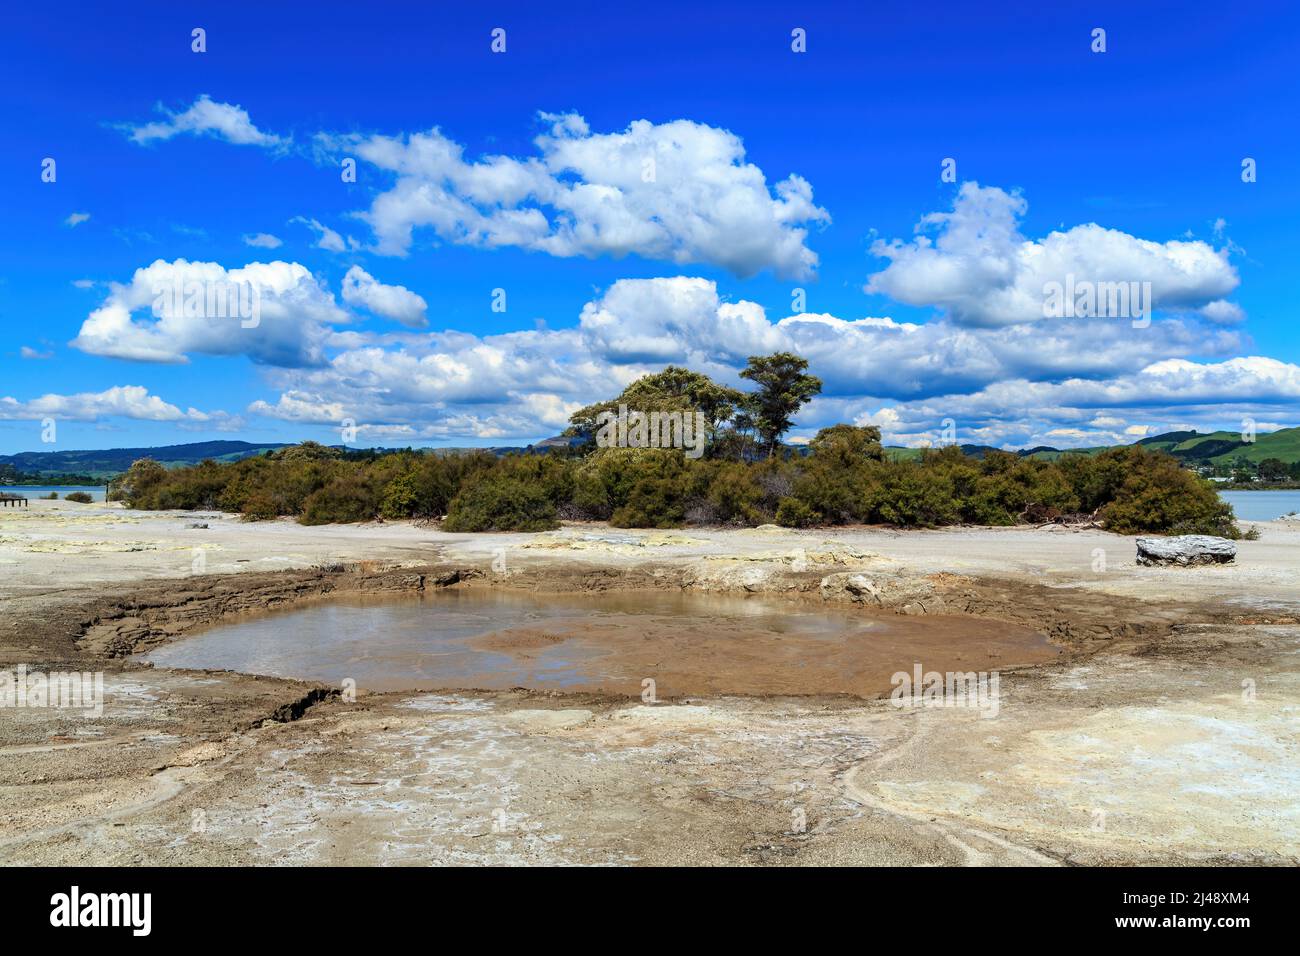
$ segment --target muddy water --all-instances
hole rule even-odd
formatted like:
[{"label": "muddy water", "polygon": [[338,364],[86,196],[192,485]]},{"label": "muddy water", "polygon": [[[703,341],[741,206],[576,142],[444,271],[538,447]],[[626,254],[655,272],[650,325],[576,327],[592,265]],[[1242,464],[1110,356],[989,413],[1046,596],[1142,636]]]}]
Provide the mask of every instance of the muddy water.
[{"label": "muddy water", "polygon": [[640,696],[645,678],[653,679],[659,697],[721,693],[754,694],[849,694],[872,697],[891,690],[891,675],[920,663],[926,671],[986,671],[1052,659],[1059,651],[1032,630],[1000,622],[954,617],[869,616],[855,609],[832,609],[760,599],[659,592],[582,596],[540,596],[486,590],[436,592],[419,598],[340,601],[219,626],[152,651],[145,658],[162,667],[220,669],[333,683],[351,678],[362,691],[465,688],[581,691]]}]

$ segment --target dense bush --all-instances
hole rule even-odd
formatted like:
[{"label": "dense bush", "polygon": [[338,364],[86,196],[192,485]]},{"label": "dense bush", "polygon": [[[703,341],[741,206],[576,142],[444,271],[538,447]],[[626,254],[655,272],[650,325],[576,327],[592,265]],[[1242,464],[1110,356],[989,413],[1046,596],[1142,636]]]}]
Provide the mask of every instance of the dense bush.
[{"label": "dense bush", "polygon": [[72,492],[64,495],[64,500],[83,504],[92,503],[93,499],[91,495],[85,492]]},{"label": "dense bush", "polygon": [[1209,484],[1185,469],[1173,458],[1163,455],[1151,455],[1140,458],[1130,453],[1130,448],[1104,452],[1100,457],[1114,456],[1130,466],[1110,501],[1101,506],[1100,514],[1108,529],[1120,533],[1135,533],[1149,531],[1177,534],[1196,533],[1237,537],[1231,506],[1221,500]]},{"label": "dense bush", "polygon": [[481,476],[452,500],[447,517],[443,524],[444,529],[455,532],[507,531],[542,531],[558,527],[555,505],[541,488],[517,477],[501,474]]},{"label": "dense bush", "polygon": [[373,518],[379,512],[379,496],[375,482],[366,474],[343,474],[334,478],[327,484],[311,493],[303,502],[300,522],[307,525],[360,522]]},{"label": "dense bush", "polygon": [[[580,409],[570,419],[577,448],[525,454],[346,451],[309,442],[231,463],[211,461],[170,470],[147,458],[136,462],[110,489],[111,496],[143,509],[219,508],[257,521],[292,515],[305,525],[390,519],[441,519],[448,531],[537,531],[556,527],[559,520],[606,520],[618,527],[668,528],[691,524],[752,526],[773,521],[792,528],[867,522],[931,528],[958,523],[1001,525],[1052,520],[1071,513],[1095,517],[1116,532],[1207,533],[1238,537],[1231,510],[1209,485],[1164,453],[1133,445],[1096,454],[1065,454],[1053,463],[995,451],[975,460],[954,447],[927,451],[915,460],[894,460],[882,450],[878,428],[843,424],[821,429],[802,452],[777,441],[795,411],[821,387],[796,355],[753,357],[743,377],[759,385],[758,392],[743,393],[717,385],[704,376],[674,366],[631,383],[617,399]],[[597,447],[593,435],[602,414],[620,406],[702,412],[707,440],[701,457],[688,458],[681,449]]]},{"label": "dense bush", "polygon": [[306,454],[275,453],[229,464],[210,462],[170,471],[149,460],[139,461],[114,485],[113,494],[137,508],[218,508],[238,512],[251,521],[292,515],[306,525],[390,518],[445,519],[444,528],[457,531],[538,530],[555,527],[558,519],[607,520],[619,527],[669,528],[692,524],[753,526],[771,521],[794,528],[862,522],[930,528],[957,523],[1008,525],[1074,514],[1094,515],[1115,532],[1206,533],[1236,537],[1232,513],[1212,487],[1163,453],[1132,447],[1046,462],[995,452],[978,461],[951,447],[905,462],[884,456],[875,429],[838,426],[818,433],[807,455],[752,462],[703,458],[694,461],[671,449],[597,449],[582,456],[517,454],[500,457],[481,452],[445,455],[401,451],[360,462],[309,450]]},{"label": "dense bush", "polygon": [[778,524],[788,527],[799,528],[814,526],[819,522],[820,516],[802,500],[787,497],[780,500],[775,517]]},{"label": "dense bush", "polygon": [[[883,457],[879,430],[873,427],[836,426],[820,430],[810,443],[810,453],[792,482],[791,498],[803,505],[799,510],[788,504],[786,514],[791,521],[797,517],[800,526],[819,523],[840,524],[868,520],[870,496],[880,481]],[[778,523],[788,523],[778,515]]]}]

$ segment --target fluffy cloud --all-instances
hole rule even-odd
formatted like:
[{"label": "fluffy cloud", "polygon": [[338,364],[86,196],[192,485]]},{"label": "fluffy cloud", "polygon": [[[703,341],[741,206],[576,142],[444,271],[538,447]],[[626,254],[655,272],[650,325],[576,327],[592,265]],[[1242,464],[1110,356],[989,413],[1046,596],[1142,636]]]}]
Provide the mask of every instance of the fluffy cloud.
[{"label": "fluffy cloud", "polygon": [[910,445],[934,442],[944,418],[957,422],[958,442],[1018,446],[1043,444],[1070,447],[1127,442],[1169,430],[1236,428],[1244,417],[1271,419],[1266,430],[1296,425],[1295,409],[1300,397],[1300,366],[1257,355],[1209,363],[1170,359],[1149,364],[1133,373],[1098,379],[1069,378],[1058,382],[1035,382],[1022,379],[996,382],[967,394],[942,395],[921,401],[896,403],[862,411],[855,417],[859,424],[879,424],[893,440]]},{"label": "fluffy cloud", "polygon": [[252,264],[228,270],[215,262],[159,261],[136,271],[128,284],[111,283],[108,297],[85,321],[72,345],[86,353],[142,361],[179,363],[188,361],[188,353],[219,355],[245,354],[258,363],[294,366],[319,364],[324,360],[323,347],[332,332],[328,324],[346,322],[349,316],[304,265],[279,261]]},{"label": "fluffy cloud", "polygon": [[1238,286],[1238,276],[1228,260],[1228,249],[1217,250],[1202,241],[1153,242],[1090,223],[1051,233],[1041,239],[1026,239],[1019,231],[1019,219],[1027,210],[1027,202],[1017,194],[968,182],[962,185],[951,212],[926,215],[917,226],[918,235],[912,242],[877,240],[871,251],[891,264],[871,277],[865,291],[885,294],[900,302],[941,308],[954,322],[975,326],[993,326],[1044,320],[1045,284],[1073,282],[1106,283],[1150,282],[1154,309],[1208,308],[1222,320],[1236,306],[1220,300]]},{"label": "fluffy cloud", "polygon": [[[620,132],[593,133],[580,115],[539,114],[548,128],[536,139],[537,155],[520,158],[497,155],[466,161],[463,147],[434,129],[401,137],[317,135],[317,152],[333,156],[346,152],[396,176],[393,185],[359,215],[373,227],[378,252],[407,255],[416,229],[427,228],[444,241],[487,247],[515,246],[561,257],[639,256],[681,264],[708,263],[746,277],[768,268],[783,277],[806,278],[814,273],[819,259],[806,243],[809,226],[829,223],[829,214],[814,202],[810,183],[794,173],[770,186],[762,169],[746,160],[742,140],[731,132],[684,119],[658,124],[639,119]],[[125,128],[137,144],[166,140],[183,133],[210,135],[234,143],[284,148],[289,141],[258,129],[243,108],[201,96],[184,112],[172,113],[160,106],[166,120]],[[337,252],[356,245],[313,218],[296,219],[319,232],[318,247]]]},{"label": "fluffy cloud", "polygon": [[353,265],[343,279],[342,294],[344,301],[352,305],[364,307],[373,313],[399,322],[409,327],[417,328],[427,326],[427,303],[422,297],[404,287],[382,284],[360,267]]},{"label": "fluffy cloud", "polygon": [[[557,433],[575,409],[669,363],[683,364],[734,385],[748,355],[786,350],[804,355],[825,383],[823,394],[802,414],[797,439],[834,420],[880,423],[890,441],[916,443],[932,438],[945,417],[958,420],[963,440],[999,444],[1087,444],[1127,440],[1165,423],[1221,425],[1225,415],[1285,420],[1300,391],[1297,366],[1264,358],[1233,358],[1247,345],[1239,333],[1187,313],[1154,321],[1146,330],[1104,318],[972,327],[945,318],[913,324],[884,317],[845,319],[830,314],[798,314],[772,320],[758,302],[722,300],[713,281],[692,277],[620,280],[582,309],[575,328],[518,331],[486,336],[450,331],[428,333],[336,330],[350,316],[302,265],[274,261],[226,271],[218,264],[159,261],[110,289],[73,344],[95,354],[153,361],[184,361],[188,354],[246,354],[262,365],[276,397],[250,405],[250,413],[305,425],[338,426],[351,419],[371,441],[464,440],[514,441]],[[261,321],[250,329],[236,318],[215,320],[168,309],[150,315],[159,291],[179,283],[247,283],[260,289]],[[411,326],[426,323],[427,303],[409,289],[384,284],[354,265],[343,280],[343,302]]]},{"label": "fluffy cloud", "polygon": [[1228,325],[1242,322],[1245,318],[1245,312],[1238,304],[1223,300],[1216,300],[1208,303],[1199,309],[1200,314],[1208,320],[1216,323]]},{"label": "fluffy cloud", "polygon": [[70,395],[48,394],[23,403],[11,397],[0,397],[0,419],[17,420],[52,418],[60,420],[94,421],[106,417],[120,417],[149,421],[200,424],[210,426],[220,425],[231,419],[225,412],[206,413],[190,408],[184,411],[152,394],[142,385],[113,386],[98,393],[81,393]]},{"label": "fluffy cloud", "polygon": [[257,233],[250,235],[243,235],[242,240],[246,245],[257,248],[273,249],[279,247],[284,244],[279,238],[273,235],[265,233]]},{"label": "fluffy cloud", "polygon": [[69,227],[75,227],[89,220],[92,216],[88,213],[82,212],[73,212],[65,219],[64,223]]},{"label": "fluffy cloud", "polygon": [[299,216],[289,221],[292,223],[305,225],[318,234],[318,239],[314,246],[321,249],[332,252],[342,252],[350,248],[357,248],[359,244],[351,238],[346,242],[339,233],[313,218]]},{"label": "fluffy cloud", "polygon": [[208,135],[236,144],[279,148],[287,143],[285,139],[259,130],[252,122],[247,112],[239,106],[213,101],[209,95],[203,94],[187,109],[178,113],[171,112],[160,103],[157,108],[167,119],[136,126],[128,124],[124,126],[132,141],[141,144],[170,139],[181,134]]},{"label": "fluffy cloud", "polygon": [[[872,317],[848,320],[829,315],[793,315],[773,322],[757,302],[722,302],[713,282],[698,277],[619,281],[583,308],[577,328],[523,331],[482,337],[457,332],[358,338],[320,367],[270,372],[279,399],[250,406],[249,412],[304,424],[333,425],[352,419],[371,440],[526,439],[559,432],[573,410],[669,363],[682,364],[742,387],[737,373],[751,354],[790,349],[806,357],[825,382],[824,394],[801,416],[798,437],[834,420],[881,423],[890,440],[915,443],[933,436],[946,416],[959,420],[963,441],[1074,444],[1133,440],[1145,432],[1130,431],[1161,421],[1206,421],[1252,396],[1271,410],[1293,387],[1296,367],[1253,358],[1198,365],[1191,356],[1231,353],[1243,345],[1236,333],[1182,319],[1159,320],[1141,331],[1107,319],[986,328],[941,321],[919,324]],[[1144,395],[1169,410],[1140,412]]]},{"label": "fluffy cloud", "polygon": [[467,162],[462,146],[435,129],[405,137],[321,138],[327,149],[348,148],[373,165],[397,175],[393,187],[379,196],[362,216],[373,227],[380,252],[403,255],[409,251],[415,228],[430,228],[442,240],[485,247],[516,246],[561,257],[639,256],[678,263],[705,262],[746,277],[767,268],[785,277],[807,277],[815,271],[818,257],[805,244],[809,224],[829,222],[829,215],[813,202],[811,185],[795,174],[770,187],[762,170],[747,161],[741,139],[728,131],[681,119],[659,125],[640,119],[618,133],[593,133],[580,115],[542,115],[549,128],[535,140],[540,155],[524,158],[493,156]]},{"label": "fluffy cloud", "polygon": [[875,395],[909,399],[977,388],[1002,378],[1054,378],[1067,375],[1103,376],[1120,371],[1134,371],[1163,357],[1229,353],[1242,345],[1238,334],[1172,319],[1154,322],[1148,329],[1134,330],[1130,324],[1102,318],[990,328],[968,328],[949,321],[902,323],[889,318],[841,319],[831,315],[801,314],[771,322],[756,302],[722,303],[712,281],[680,277],[672,279],[618,281],[598,300],[584,307],[580,325],[590,350],[611,363],[684,361],[720,372],[743,365],[748,355],[779,350],[795,351],[811,361],[824,381],[826,395]]}]

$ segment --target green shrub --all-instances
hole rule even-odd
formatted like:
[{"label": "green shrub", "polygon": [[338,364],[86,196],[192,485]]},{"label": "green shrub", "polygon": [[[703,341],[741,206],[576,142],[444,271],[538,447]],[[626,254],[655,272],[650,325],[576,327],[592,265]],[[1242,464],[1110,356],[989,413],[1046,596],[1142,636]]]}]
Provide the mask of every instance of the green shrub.
[{"label": "green shrub", "polygon": [[714,510],[717,520],[723,523],[753,525],[762,523],[765,518],[762,508],[764,490],[757,480],[756,469],[737,463],[724,463],[708,483],[707,490],[707,500]]},{"label": "green shrub", "polygon": [[372,486],[363,478],[353,475],[337,477],[327,485],[311,493],[304,502],[299,522],[305,525],[316,525],[334,523],[355,523],[373,519],[378,512],[379,505]]},{"label": "green shrub", "polygon": [[466,454],[446,455],[414,455],[411,459],[409,490],[401,493],[411,509],[406,515],[390,514],[385,516],[392,517],[438,518],[446,515],[451,501],[463,484],[496,467],[497,458],[489,452],[475,452]]},{"label": "green shrub", "polygon": [[[594,451],[578,468],[575,484],[582,483],[584,501],[594,503],[602,502],[612,513],[628,503],[635,485],[644,480],[653,479],[676,479],[682,476],[688,468],[687,461],[680,451],[642,448],[605,448]],[[598,491],[593,483],[600,485]]]},{"label": "green shrub", "polygon": [[152,501],[150,496],[167,480],[168,472],[161,464],[152,459],[145,458],[135,461],[124,475],[118,478],[114,484],[115,496],[125,500],[129,506],[135,508],[156,509],[162,507]]},{"label": "green shrub", "polygon": [[627,501],[613,512],[610,522],[614,527],[629,528],[674,528],[684,525],[686,508],[682,480],[675,478],[646,478],[635,483],[627,497]]},{"label": "green shrub", "polygon": [[873,520],[902,526],[933,527],[956,523],[959,516],[953,483],[948,477],[919,463],[906,462],[884,464],[879,474],[879,481],[870,486],[864,496],[863,509]]},{"label": "green shrub", "polygon": [[383,517],[396,519],[430,515],[425,495],[416,475],[410,471],[393,479],[386,487],[380,506],[380,513]]},{"label": "green shrub", "polygon": [[1232,538],[1240,537],[1230,505],[1222,501],[1209,483],[1182,468],[1175,460],[1167,456],[1150,456],[1141,466],[1130,471],[1116,493],[1115,499],[1104,506],[1100,515],[1108,530],[1123,534],[1146,532],[1161,532],[1173,534],[1206,534]]},{"label": "green shrub", "polygon": [[820,521],[830,524],[841,524],[862,521],[866,516],[863,503],[879,469],[883,456],[879,429],[869,426],[836,425],[819,431],[809,444],[811,453],[794,480],[791,496],[803,503],[808,511],[820,516]]},{"label": "green shrub", "polygon": [[240,509],[243,520],[249,521],[272,520],[278,516],[278,511],[276,506],[269,495],[263,492],[259,492],[247,496],[243,501]]},{"label": "green shrub", "polygon": [[780,500],[776,513],[776,523],[785,527],[802,528],[813,526],[820,523],[820,516],[802,500],[788,497]]},{"label": "green shrub", "polygon": [[443,529],[452,532],[512,531],[544,531],[558,527],[555,505],[542,489],[517,478],[499,475],[489,475],[481,478],[459,493],[451,502]]},{"label": "green shrub", "polygon": [[600,474],[594,468],[584,469],[580,468],[575,475],[572,505],[576,517],[597,520],[609,519],[613,509],[610,503],[608,492]]},{"label": "green shrub", "polygon": [[93,499],[90,494],[83,492],[72,492],[64,495],[64,500],[83,504],[92,503]]}]

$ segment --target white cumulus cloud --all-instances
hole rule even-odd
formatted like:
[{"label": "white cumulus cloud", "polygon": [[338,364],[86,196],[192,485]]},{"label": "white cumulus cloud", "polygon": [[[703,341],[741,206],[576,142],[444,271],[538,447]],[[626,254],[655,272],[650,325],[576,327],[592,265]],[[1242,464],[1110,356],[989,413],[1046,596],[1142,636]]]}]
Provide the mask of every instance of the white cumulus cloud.
[{"label": "white cumulus cloud", "polygon": [[[1075,283],[1150,282],[1154,309],[1204,308],[1235,290],[1239,280],[1225,250],[1217,250],[1203,241],[1150,241],[1090,223],[1051,233],[1040,239],[1028,239],[1019,232],[1019,219],[1027,210],[1027,202],[1019,195],[968,181],[961,187],[951,212],[927,214],[917,226],[918,236],[910,242],[877,240],[871,252],[890,261],[885,269],[871,276],[865,290],[909,304],[941,308],[952,320],[966,325],[991,326],[1044,320],[1045,286],[1049,283]],[[1231,303],[1210,307],[1222,316]]]},{"label": "white cumulus cloud", "polygon": [[66,395],[50,393],[25,402],[9,397],[0,397],[0,419],[17,420],[50,418],[83,421],[94,421],[108,416],[160,422],[218,424],[230,417],[224,412],[205,413],[193,408],[183,410],[150,393],[143,385],[112,386],[100,392],[89,392]]},{"label": "white cumulus cloud", "polygon": [[768,268],[783,277],[807,277],[815,271],[818,256],[805,244],[809,225],[829,222],[829,214],[814,203],[810,183],[794,174],[770,187],[761,168],[747,161],[743,142],[732,132],[683,119],[659,124],[640,119],[619,132],[594,133],[577,114],[541,114],[549,128],[535,140],[539,154],[522,158],[497,155],[466,161],[463,147],[436,129],[403,137],[320,138],[330,150],[349,148],[366,161],[397,176],[394,185],[376,198],[363,217],[374,228],[379,252],[403,255],[409,251],[415,229],[428,228],[444,241],[487,247],[516,246],[561,257],[639,256],[678,263],[709,263],[746,277]]},{"label": "white cumulus cloud", "polygon": [[388,285],[380,282],[359,266],[353,265],[343,279],[342,298],[349,304],[363,307],[376,314],[396,321],[409,327],[417,328],[427,326],[427,303],[422,297],[402,286]]},{"label": "white cumulus cloud", "polygon": [[257,248],[274,249],[280,247],[284,243],[277,237],[267,233],[257,233],[255,234],[247,234],[242,237],[242,240],[246,245]]},{"label": "white cumulus cloud", "polygon": [[[136,271],[128,283],[112,283],[105,301],[86,318],[72,346],[91,354],[151,362],[185,362],[189,353],[216,355],[245,354],[258,363],[293,366],[318,364],[323,361],[323,345],[332,333],[329,324],[349,321],[350,316],[304,265],[279,261],[256,263],[228,270],[216,262],[158,261]],[[244,303],[257,308],[255,326],[236,307]],[[210,296],[223,298],[229,305],[212,309]]]},{"label": "white cumulus cloud", "polygon": [[[1169,407],[1162,420],[1207,420],[1253,393],[1270,409],[1290,387],[1290,371],[1240,359],[1200,364],[1191,358],[1208,354],[1230,355],[1243,344],[1237,333],[1181,318],[1156,320],[1145,330],[1101,319],[1054,323],[1050,326],[969,327],[945,320],[909,324],[885,317],[846,319],[827,314],[800,314],[772,320],[758,302],[724,302],[711,279],[683,277],[619,280],[582,309],[577,328],[531,330],[484,336],[452,331],[378,336],[347,332],[331,339],[341,349],[323,366],[269,372],[279,399],[255,403],[249,412],[299,423],[336,424],[346,419],[371,428],[370,437],[528,439],[559,432],[574,409],[617,392],[631,380],[671,363],[689,366],[734,386],[749,388],[737,375],[749,355],[788,349],[805,357],[825,383],[824,393],[800,416],[796,439],[835,421],[870,420],[882,424],[894,441],[921,441],[947,417],[957,418],[970,437],[1012,442],[1086,442],[1103,434],[1130,441],[1126,428],[1159,420],[1139,410],[1144,392]],[[1204,383],[1238,375],[1233,388],[1208,389]],[[1078,435],[1045,437],[1047,429],[1076,429]]]},{"label": "white cumulus cloud", "polygon": [[354,239],[345,242],[341,234],[313,218],[299,216],[289,221],[292,223],[304,225],[316,232],[319,238],[315,244],[317,248],[333,252],[342,252],[349,248],[358,246]]},{"label": "white cumulus cloud", "polygon": [[188,108],[180,112],[172,112],[159,103],[156,110],[164,115],[165,119],[139,125],[124,125],[132,141],[141,144],[170,139],[180,134],[209,135],[237,145],[254,145],[266,147],[282,147],[287,141],[278,136],[261,131],[253,124],[247,111],[240,106],[213,101],[208,94],[203,94]]}]

